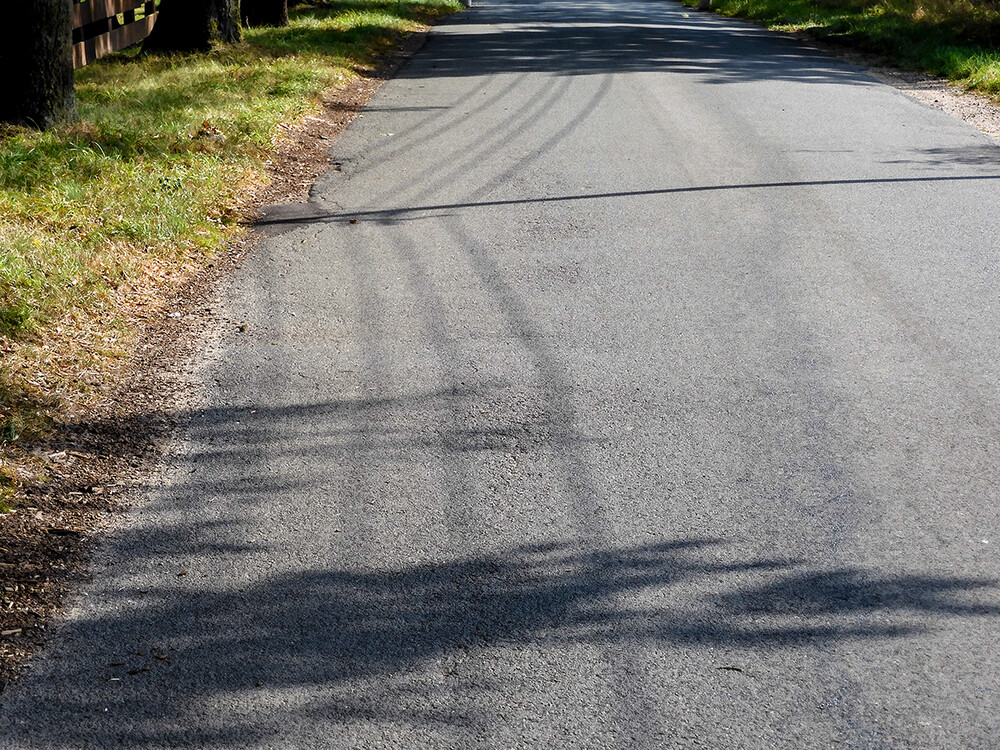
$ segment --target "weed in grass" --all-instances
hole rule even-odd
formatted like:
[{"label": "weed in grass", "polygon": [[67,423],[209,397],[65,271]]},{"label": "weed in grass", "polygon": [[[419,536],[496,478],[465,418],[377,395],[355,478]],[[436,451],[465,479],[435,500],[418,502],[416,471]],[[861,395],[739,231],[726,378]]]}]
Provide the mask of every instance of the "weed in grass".
[{"label": "weed in grass", "polygon": [[0,515],[6,515],[15,511],[14,501],[16,490],[12,487],[6,487],[0,484]]},{"label": "weed in grass", "polygon": [[0,417],[0,442],[13,443],[19,439],[21,432],[21,422],[15,415],[4,417]]},{"label": "weed in grass", "polygon": [[14,501],[20,484],[18,476],[15,470],[4,460],[0,459],[0,515],[8,514],[14,511]]},{"label": "weed in grass", "polygon": [[14,377],[10,371],[0,369],[0,445],[16,443],[23,438],[33,439],[39,437],[49,429],[52,419],[52,409],[57,405],[54,397],[50,394],[40,393],[21,379]]},{"label": "weed in grass", "polygon": [[12,304],[0,304],[0,336],[11,338],[20,335],[25,331],[30,329],[33,311],[32,307],[24,302],[16,302]]}]

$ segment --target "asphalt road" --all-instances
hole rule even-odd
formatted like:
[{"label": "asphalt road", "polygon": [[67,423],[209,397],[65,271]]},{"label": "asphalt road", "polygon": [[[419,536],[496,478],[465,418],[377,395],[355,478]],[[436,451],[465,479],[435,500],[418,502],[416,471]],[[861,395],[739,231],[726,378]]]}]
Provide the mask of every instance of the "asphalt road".
[{"label": "asphalt road", "polygon": [[797,42],[663,1],[489,1],[445,23],[333,147],[341,168],[321,178],[310,204],[270,211],[261,247],[228,284],[221,336],[204,364],[204,400],[142,509],[109,543],[49,650],[3,698],[0,748],[1000,748],[1000,467],[1000,149],[995,141]]}]

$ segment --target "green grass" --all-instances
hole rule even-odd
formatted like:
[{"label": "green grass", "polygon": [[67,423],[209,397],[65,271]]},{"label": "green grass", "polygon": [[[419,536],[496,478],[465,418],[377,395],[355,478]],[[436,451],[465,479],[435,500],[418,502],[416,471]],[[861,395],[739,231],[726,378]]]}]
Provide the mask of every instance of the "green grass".
[{"label": "green grass", "polygon": [[15,506],[13,505],[14,491],[15,490],[0,486],[0,515],[4,515],[13,511]]},{"label": "green grass", "polygon": [[[945,76],[970,88],[991,95],[1000,95],[1000,0],[713,0],[712,8],[725,15],[746,18],[780,30],[805,31],[815,36],[877,55],[888,63]],[[688,5],[697,5],[696,0],[683,0]]]},{"label": "green grass", "polygon": [[267,159],[277,140],[280,124],[293,122],[315,109],[322,92],[371,68],[377,55],[391,48],[401,32],[410,31],[460,7],[455,0],[349,0],[312,3],[293,9],[290,27],[248,29],[243,43],[193,55],[140,55],[135,51],[106,58],[77,72],[76,84],[81,123],[42,132],[10,127],[0,130],[0,444],[40,433],[60,406],[88,390],[83,371],[98,369],[129,353],[133,317],[144,308],[155,307],[164,290],[208,262],[240,225],[248,189],[265,179]]}]

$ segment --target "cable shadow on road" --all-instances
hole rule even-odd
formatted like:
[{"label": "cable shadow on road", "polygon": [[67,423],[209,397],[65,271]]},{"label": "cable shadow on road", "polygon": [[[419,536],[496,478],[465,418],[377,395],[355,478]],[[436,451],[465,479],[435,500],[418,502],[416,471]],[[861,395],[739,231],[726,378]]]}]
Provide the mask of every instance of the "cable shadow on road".
[{"label": "cable shadow on road", "polygon": [[919,183],[992,181],[1000,180],[1000,174],[972,174],[970,175],[839,179],[765,182],[724,185],[708,185],[570,195],[433,204],[350,212],[324,212],[314,204],[284,204],[265,208],[262,216],[255,224],[266,236],[274,236],[295,227],[317,223],[339,223],[352,224],[367,220],[387,225],[417,218],[426,212],[440,218],[441,212],[468,209],[599,200],[630,197],[639,198],[705,192],[869,185],[885,185]]}]

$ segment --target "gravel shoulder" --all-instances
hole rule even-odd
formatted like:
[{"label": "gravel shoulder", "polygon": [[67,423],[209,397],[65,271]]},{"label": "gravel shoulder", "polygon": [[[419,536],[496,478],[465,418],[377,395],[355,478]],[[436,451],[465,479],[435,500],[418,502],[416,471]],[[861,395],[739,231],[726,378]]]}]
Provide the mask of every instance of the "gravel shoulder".
[{"label": "gravel shoulder", "polygon": [[994,138],[1000,138],[1000,106],[996,101],[984,96],[967,91],[940,78],[911,71],[903,71],[880,67],[871,67],[868,72],[875,78],[902,91],[913,98],[943,111],[966,122]]}]

